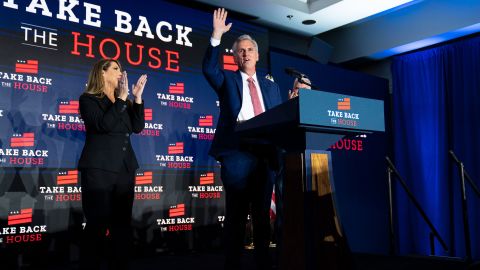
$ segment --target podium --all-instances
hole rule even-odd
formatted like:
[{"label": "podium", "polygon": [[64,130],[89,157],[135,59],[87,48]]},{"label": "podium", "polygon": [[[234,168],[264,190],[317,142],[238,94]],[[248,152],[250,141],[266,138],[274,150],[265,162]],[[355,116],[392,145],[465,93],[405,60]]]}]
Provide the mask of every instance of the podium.
[{"label": "podium", "polygon": [[345,136],[354,136],[367,133],[385,131],[383,101],[314,90],[300,89],[298,98],[291,99],[237,126],[236,132],[245,140],[258,140],[270,143],[285,151],[284,159],[283,194],[275,194],[283,203],[283,211],[277,207],[277,211],[283,215],[283,227],[279,241],[280,250],[279,259],[280,269],[352,269],[353,263],[335,203],[335,188],[333,179],[331,154],[327,149]]}]

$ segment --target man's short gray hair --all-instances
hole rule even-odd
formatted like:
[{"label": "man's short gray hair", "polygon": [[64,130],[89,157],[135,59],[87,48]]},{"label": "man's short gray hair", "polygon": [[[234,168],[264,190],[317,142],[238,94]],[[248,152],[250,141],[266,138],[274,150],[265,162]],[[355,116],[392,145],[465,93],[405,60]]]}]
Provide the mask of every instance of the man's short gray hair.
[{"label": "man's short gray hair", "polygon": [[238,37],[233,44],[232,49],[233,53],[235,54],[237,51],[238,43],[244,40],[248,40],[252,42],[253,43],[256,50],[258,53],[258,46],[257,42],[249,35],[245,34]]}]

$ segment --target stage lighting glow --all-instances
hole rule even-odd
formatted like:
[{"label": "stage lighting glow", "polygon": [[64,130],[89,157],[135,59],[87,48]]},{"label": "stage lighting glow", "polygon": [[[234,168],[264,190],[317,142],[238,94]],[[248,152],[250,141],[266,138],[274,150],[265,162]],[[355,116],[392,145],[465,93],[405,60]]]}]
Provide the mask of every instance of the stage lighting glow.
[{"label": "stage lighting glow", "polygon": [[319,24],[321,28],[319,32],[323,32],[344,25],[381,13],[414,1],[415,0],[393,0],[389,1],[381,0],[343,0],[317,12],[314,14],[316,18],[319,18]]},{"label": "stage lighting glow", "polygon": [[376,53],[370,56],[369,58],[378,60],[392,56],[423,48],[437,44],[457,38],[478,32],[480,32],[480,23],[478,23],[467,27],[448,32],[435,36],[430,37],[420,40],[409,43]]}]

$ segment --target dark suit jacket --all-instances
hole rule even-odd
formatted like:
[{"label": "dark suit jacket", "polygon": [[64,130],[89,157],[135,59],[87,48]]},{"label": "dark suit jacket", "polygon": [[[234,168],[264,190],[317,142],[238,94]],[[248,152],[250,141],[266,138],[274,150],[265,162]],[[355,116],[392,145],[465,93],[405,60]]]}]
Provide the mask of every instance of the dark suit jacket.
[{"label": "dark suit jacket", "polygon": [[[242,104],[243,87],[241,75],[239,71],[235,72],[221,69],[218,62],[220,50],[219,46],[213,47],[210,45],[203,60],[203,71],[204,75],[217,94],[220,102],[220,114],[214,139],[209,153],[216,158],[231,151],[239,149],[239,138],[234,132],[237,122],[237,117],[240,111]],[[257,74],[257,78],[261,89],[265,108],[267,110],[281,103],[281,99],[280,90],[277,84],[269,80],[262,77]]]},{"label": "dark suit jacket", "polygon": [[87,94],[82,94],[79,100],[81,116],[86,126],[86,138],[84,147],[78,165],[78,169],[89,168],[96,168],[114,172],[119,172],[123,166],[127,166],[128,171],[133,171],[138,168],[138,163],[131,145],[130,136],[132,132],[138,133],[141,132],[145,125],[143,104],[132,104],[117,98],[114,104],[107,97],[99,98],[93,95]]}]

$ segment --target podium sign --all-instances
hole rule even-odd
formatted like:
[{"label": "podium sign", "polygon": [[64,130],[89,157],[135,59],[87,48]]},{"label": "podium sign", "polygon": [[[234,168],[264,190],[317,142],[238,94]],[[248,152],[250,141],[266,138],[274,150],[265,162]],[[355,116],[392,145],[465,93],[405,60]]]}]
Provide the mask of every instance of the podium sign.
[{"label": "podium sign", "polygon": [[319,91],[315,91],[304,89],[299,89],[299,123],[306,126],[321,126],[327,129],[329,127],[336,129],[346,129],[350,131],[356,130],[361,131],[385,131],[384,118],[384,108],[383,101],[379,100],[350,96],[334,93]]}]

